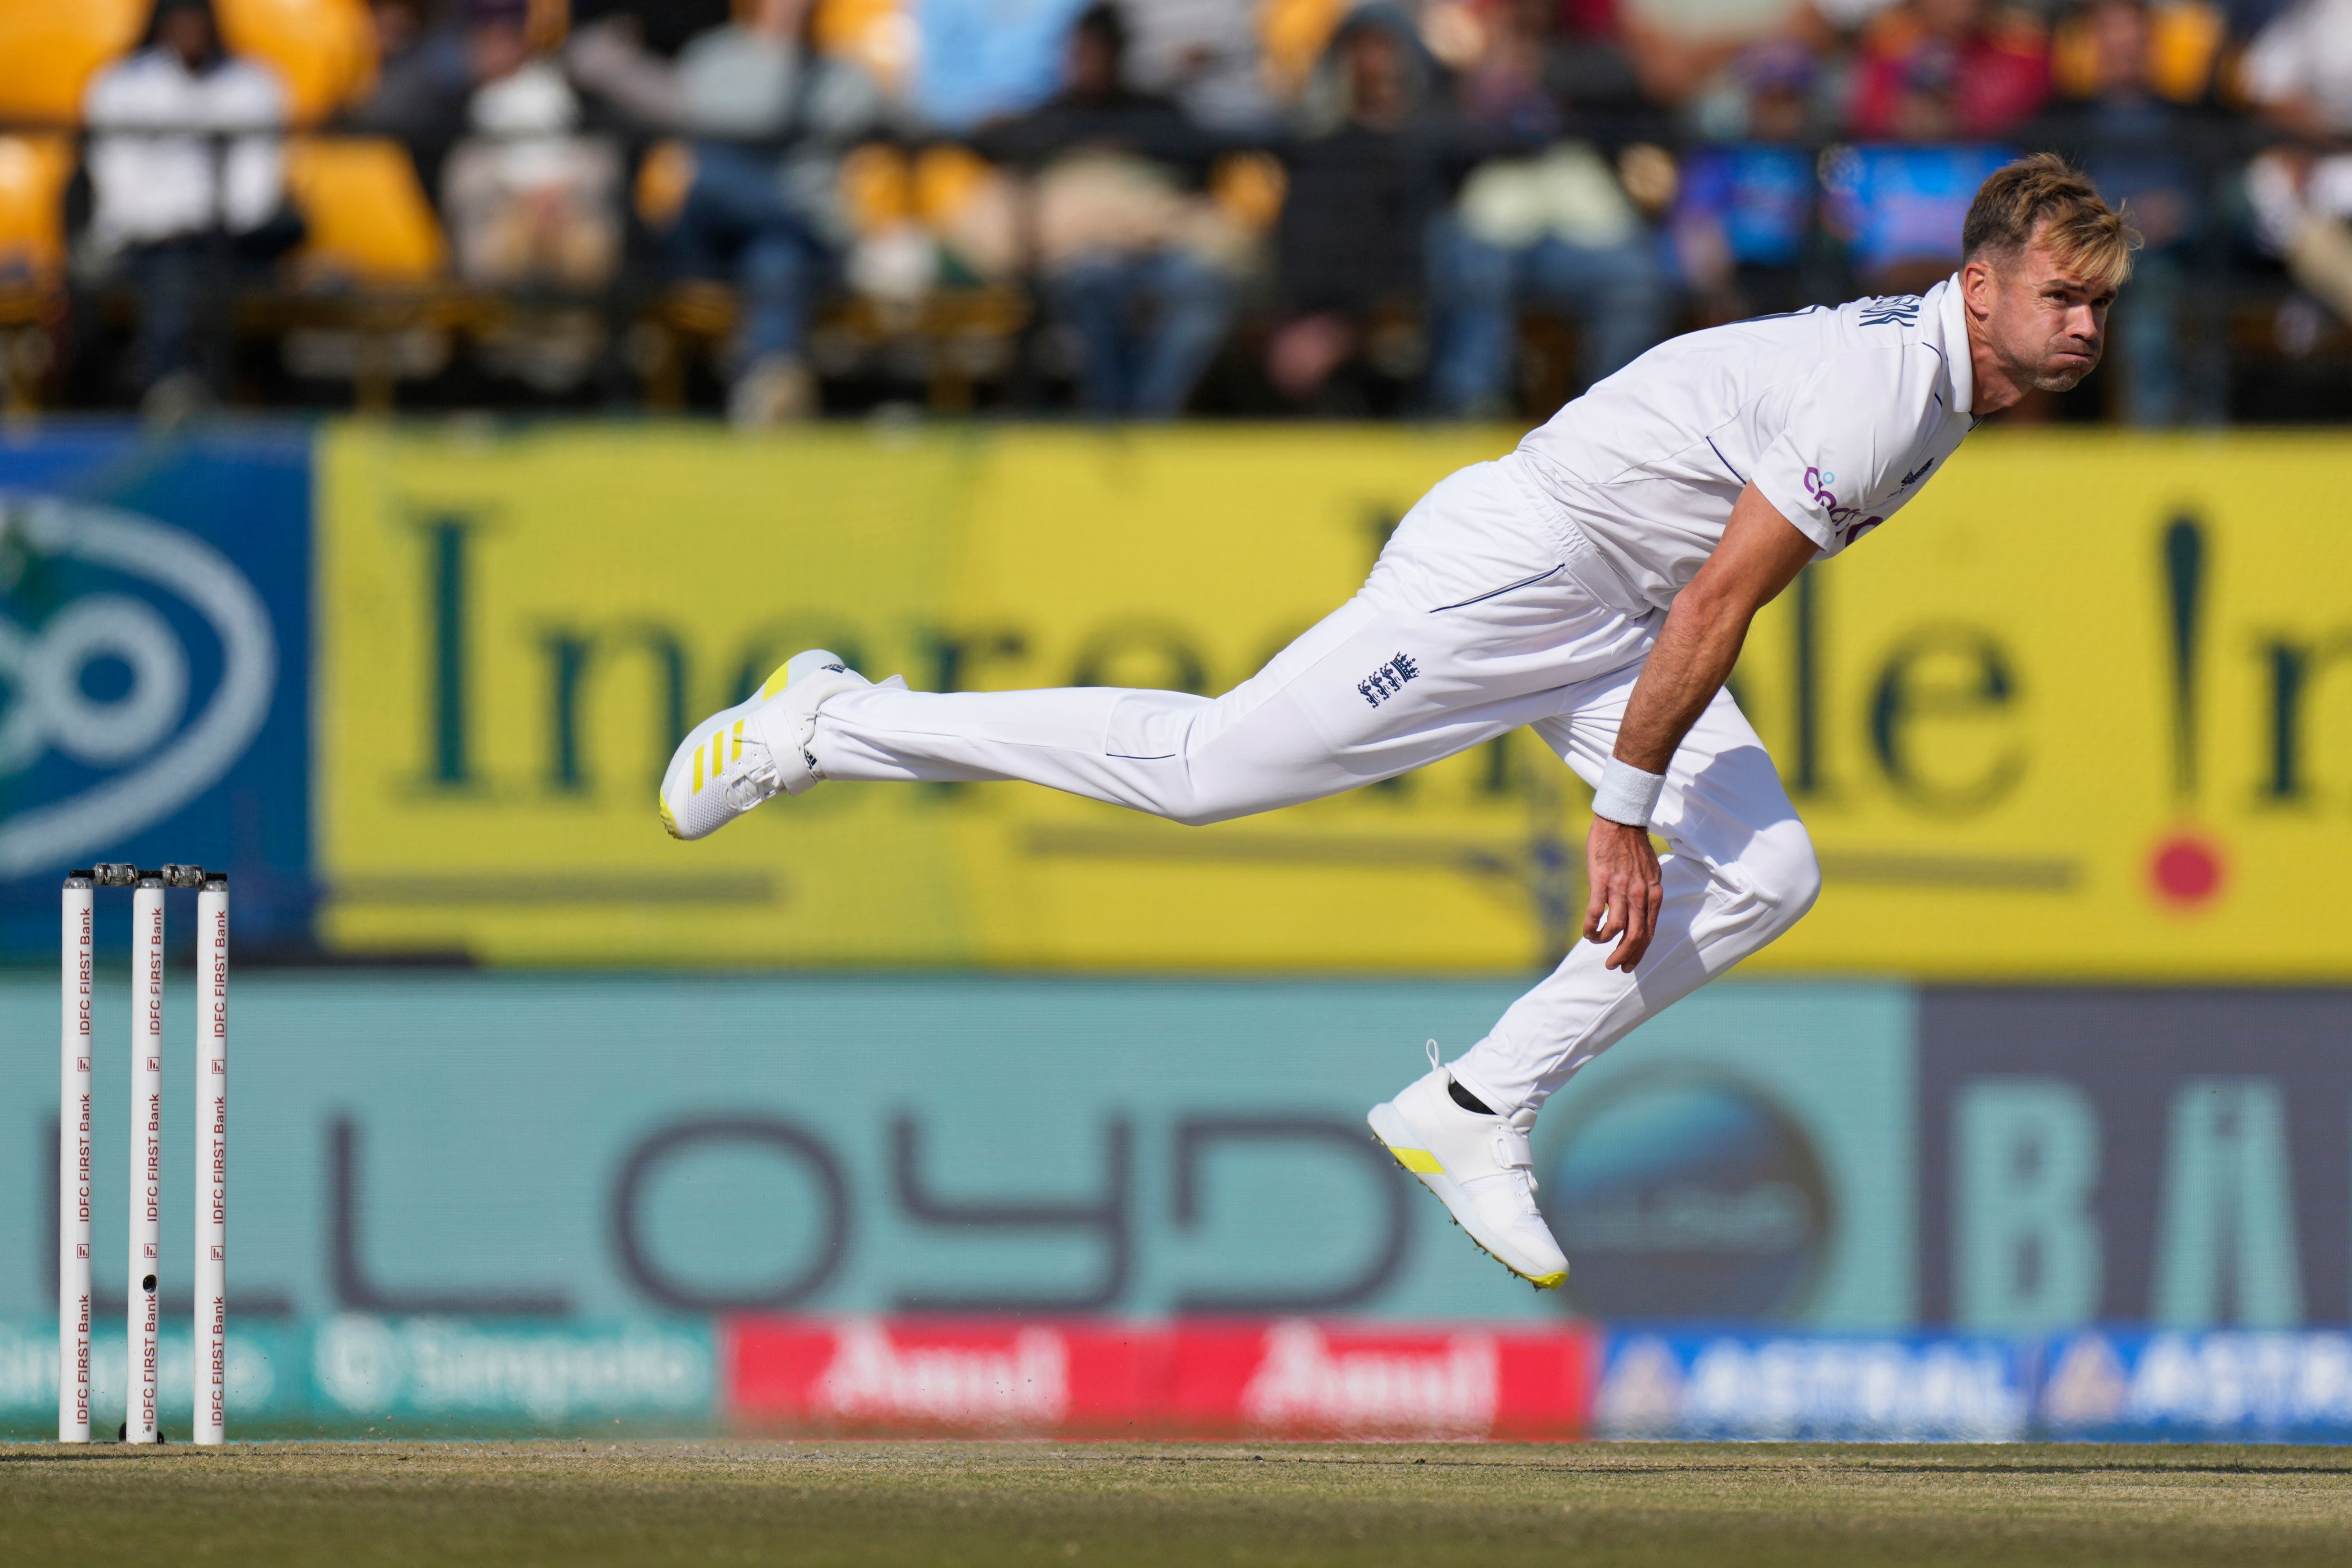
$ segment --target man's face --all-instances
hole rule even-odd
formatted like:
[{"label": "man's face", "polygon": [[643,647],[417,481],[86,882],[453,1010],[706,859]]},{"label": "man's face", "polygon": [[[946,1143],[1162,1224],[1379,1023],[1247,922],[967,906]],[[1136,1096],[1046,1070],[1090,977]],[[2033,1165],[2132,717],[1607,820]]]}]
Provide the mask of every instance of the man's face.
[{"label": "man's face", "polygon": [[214,48],[213,25],[210,16],[203,10],[192,6],[174,9],[167,13],[157,25],[157,39],[178,56],[191,69],[200,67],[210,58]]},{"label": "man's face", "polygon": [[1923,29],[1932,37],[1951,40],[1965,38],[1975,33],[1980,26],[1984,9],[1983,0],[1913,0],[1912,14]]},{"label": "man's face", "polygon": [[2107,314],[2116,296],[2114,288],[2094,284],[2054,261],[2038,238],[2018,254],[1993,261],[1981,258],[1967,263],[1963,281],[1969,302],[1980,314],[1984,343],[2014,383],[2043,391],[2061,392],[2072,389],[2097,364],[2103,347]]},{"label": "man's face", "polygon": [[2148,25],[2146,13],[2137,0],[2104,0],[2089,14],[2098,91],[2112,93],[2132,91],[2145,87],[2148,49]]},{"label": "man's face", "polygon": [[1349,38],[1345,58],[1354,115],[1359,121],[1374,126],[1391,126],[1403,116],[1404,94],[1401,52],[1396,40],[1381,26],[1367,26],[1359,27]]},{"label": "man's face", "polygon": [[1066,85],[1079,97],[1094,99],[1108,98],[1116,92],[1118,85],[1118,59],[1111,39],[1099,28],[1082,26],[1074,30],[1068,42],[1066,69]]}]

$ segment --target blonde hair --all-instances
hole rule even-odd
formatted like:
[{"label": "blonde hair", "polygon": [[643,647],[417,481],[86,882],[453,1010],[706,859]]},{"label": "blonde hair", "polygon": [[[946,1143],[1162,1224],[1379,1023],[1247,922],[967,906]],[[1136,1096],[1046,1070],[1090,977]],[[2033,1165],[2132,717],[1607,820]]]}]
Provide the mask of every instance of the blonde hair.
[{"label": "blonde hair", "polygon": [[1986,178],[1973,200],[1962,230],[1964,258],[2014,257],[2038,239],[2059,265],[2097,285],[2116,289],[2130,276],[2132,253],[2142,242],[2123,213],[2107,206],[2090,180],[2054,153],[2042,153],[2013,162]]}]

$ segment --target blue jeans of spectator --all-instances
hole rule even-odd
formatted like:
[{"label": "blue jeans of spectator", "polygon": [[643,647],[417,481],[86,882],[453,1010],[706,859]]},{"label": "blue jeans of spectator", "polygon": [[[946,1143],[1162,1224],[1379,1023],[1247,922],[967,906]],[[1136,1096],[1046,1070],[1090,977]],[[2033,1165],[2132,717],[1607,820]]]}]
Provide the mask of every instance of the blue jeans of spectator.
[{"label": "blue jeans of spectator", "polygon": [[1076,332],[1082,343],[1081,400],[1089,413],[1167,419],[1181,415],[1195,385],[1223,341],[1234,307],[1234,285],[1228,276],[1197,256],[1173,248],[1132,255],[1104,253],[1085,256],[1049,275],[1048,300],[1054,313]]},{"label": "blue jeans of spectator", "polygon": [[695,147],[695,174],[667,238],[674,260],[686,276],[731,282],[738,290],[740,323],[735,350],[741,366],[803,352],[811,305],[829,258],[826,247],[784,196],[776,160],[725,144],[701,143]]},{"label": "blue jeans of spectator", "polygon": [[1659,341],[1664,328],[1670,291],[1666,270],[1654,240],[1645,232],[1616,246],[1588,248],[1549,235],[1525,247],[1510,248],[1475,237],[1449,216],[1432,226],[1428,273],[1436,341],[1431,374],[1430,400],[1439,414],[1462,415],[1494,412],[1510,403],[1519,307],[1532,301],[1565,306],[1578,321],[1581,347],[1580,376],[1586,386],[1613,372]]},{"label": "blue jeans of spectator", "polygon": [[235,291],[242,285],[266,275],[267,268],[300,242],[306,230],[301,220],[289,207],[257,227],[239,234],[198,234],[130,247],[123,256],[124,273],[139,299],[139,322],[131,357],[131,371],[142,391],[170,374],[192,374],[217,392],[226,384]]}]

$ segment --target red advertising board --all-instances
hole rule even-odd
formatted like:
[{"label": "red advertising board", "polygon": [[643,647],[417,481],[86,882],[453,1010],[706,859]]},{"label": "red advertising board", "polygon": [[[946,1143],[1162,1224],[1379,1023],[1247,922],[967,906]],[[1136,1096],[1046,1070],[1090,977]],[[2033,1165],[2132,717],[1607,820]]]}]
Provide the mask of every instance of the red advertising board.
[{"label": "red advertising board", "polygon": [[1591,1332],[1579,1325],[1533,1331],[1465,1325],[1390,1329],[1293,1320],[1271,1322],[1201,1320],[1137,1326],[1098,1321],[900,1319],[802,1319],[745,1316],[723,1321],[720,1338],[728,1410],[737,1425],[750,1429],[1096,1436],[1129,1436],[1560,1440],[1580,1436],[1587,1428],[1597,1351]]}]

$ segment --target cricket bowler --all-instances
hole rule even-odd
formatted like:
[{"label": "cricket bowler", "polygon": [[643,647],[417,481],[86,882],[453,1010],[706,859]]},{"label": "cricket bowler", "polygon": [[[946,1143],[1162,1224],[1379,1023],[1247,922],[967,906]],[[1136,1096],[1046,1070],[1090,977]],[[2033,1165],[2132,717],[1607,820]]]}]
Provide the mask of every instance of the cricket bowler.
[{"label": "cricket bowler", "polygon": [[1082,689],[930,694],[870,681],[823,649],[797,654],[753,697],[699,723],[667,766],[659,810],[674,836],[698,840],[771,798],[829,781],[1027,781],[1196,826],[1265,812],[1396,776],[1528,725],[1594,791],[1583,941],[1473,1047],[1369,1111],[1371,1130],[1485,1250],[1540,1289],[1564,1281],[1569,1265],[1536,1204],[1528,1135],[1542,1104],[1582,1067],[1641,1024],[1773,940],[1808,911],[1821,887],[1815,851],[1761,742],[1725,687],[1752,618],[1810,563],[1839,554],[1916,498],[1981,420],[2034,390],[2069,390],[2095,367],[2137,237],[2081,174],[2045,153],[2009,164],[1981,184],[1965,221],[1960,269],[1920,296],[1874,298],[1703,330],[1663,342],[1566,405],[1505,458],[1464,468],[1434,486],[1402,520],[1360,592],[1239,686],[1217,699],[1157,689]]}]

